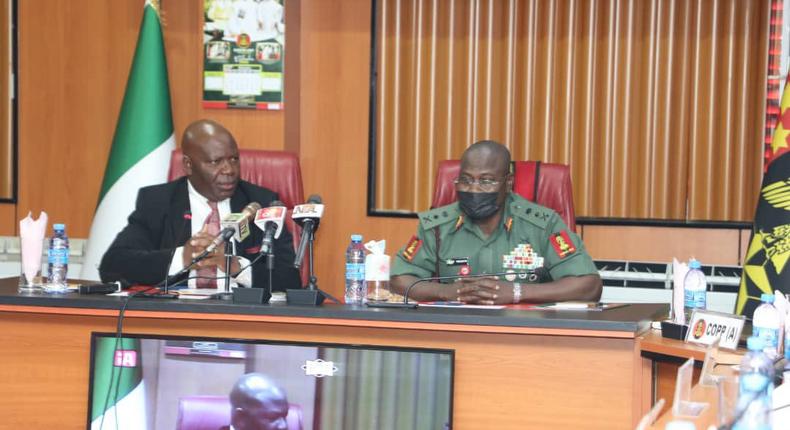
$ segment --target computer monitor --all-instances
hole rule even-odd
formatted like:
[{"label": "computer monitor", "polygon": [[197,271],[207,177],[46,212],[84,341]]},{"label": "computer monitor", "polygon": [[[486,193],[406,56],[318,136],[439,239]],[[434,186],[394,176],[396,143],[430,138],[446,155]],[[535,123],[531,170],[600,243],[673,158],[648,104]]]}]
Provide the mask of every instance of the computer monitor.
[{"label": "computer monitor", "polygon": [[[244,422],[263,410],[264,419],[288,429],[449,429],[452,425],[454,351],[432,349],[374,346],[128,334],[119,339],[114,333],[92,333],[91,349],[89,400],[87,429],[134,429],[217,430],[244,427]],[[268,405],[283,405],[279,413],[265,410]]]}]

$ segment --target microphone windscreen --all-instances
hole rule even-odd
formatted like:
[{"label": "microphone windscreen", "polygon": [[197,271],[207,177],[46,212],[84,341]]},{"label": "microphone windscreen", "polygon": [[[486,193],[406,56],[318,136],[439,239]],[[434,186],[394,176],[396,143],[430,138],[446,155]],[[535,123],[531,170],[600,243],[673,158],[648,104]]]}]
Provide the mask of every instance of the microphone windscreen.
[{"label": "microphone windscreen", "polygon": [[285,203],[279,200],[275,200],[270,203],[269,207],[284,206],[286,206]]},{"label": "microphone windscreen", "polygon": [[311,194],[307,200],[307,203],[318,204],[322,204],[322,200],[320,196],[316,194],[313,194],[312,196]]},{"label": "microphone windscreen", "polygon": [[255,202],[251,202],[243,209],[242,213],[244,213],[246,217],[250,218],[254,216],[259,209],[261,209],[261,205],[259,203]]}]

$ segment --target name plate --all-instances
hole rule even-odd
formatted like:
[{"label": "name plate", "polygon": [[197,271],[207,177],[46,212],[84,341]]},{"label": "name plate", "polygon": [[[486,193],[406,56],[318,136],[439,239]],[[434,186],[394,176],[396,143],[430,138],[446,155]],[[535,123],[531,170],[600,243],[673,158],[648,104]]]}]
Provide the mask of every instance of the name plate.
[{"label": "name plate", "polygon": [[691,317],[685,341],[706,346],[714,344],[720,338],[719,347],[732,350],[737,349],[739,339],[743,328],[745,317],[729,314],[711,311],[699,310],[694,310]]}]

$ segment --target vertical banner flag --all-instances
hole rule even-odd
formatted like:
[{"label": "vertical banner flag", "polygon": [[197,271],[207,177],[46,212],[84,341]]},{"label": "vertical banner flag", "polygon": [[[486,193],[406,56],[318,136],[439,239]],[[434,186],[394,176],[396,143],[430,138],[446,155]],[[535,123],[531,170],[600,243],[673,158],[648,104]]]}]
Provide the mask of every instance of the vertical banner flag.
[{"label": "vertical banner flag", "polygon": [[134,208],[134,198],[141,187],[166,182],[171,152],[175,148],[166,58],[157,0],[146,0],[136,48],[115,133],[100,192],[98,204],[91,228],[81,275],[81,279],[98,280],[98,265],[103,255],[119,231],[125,226],[127,218]]},{"label": "vertical banner flag", "polygon": [[751,240],[746,254],[736,306],[736,313],[750,317],[760,302],[761,293],[772,293],[775,289],[786,293],[790,292],[790,268],[787,264],[790,251],[790,86],[785,85],[780,105],[779,117],[773,135],[771,145],[771,158],[766,161],[767,167],[763,178],[756,211]]},{"label": "vertical banner flag", "polygon": [[93,390],[91,400],[91,430],[114,429],[143,430],[147,428],[145,393],[141,363],[141,341],[138,339],[120,338],[95,338],[93,381]]}]

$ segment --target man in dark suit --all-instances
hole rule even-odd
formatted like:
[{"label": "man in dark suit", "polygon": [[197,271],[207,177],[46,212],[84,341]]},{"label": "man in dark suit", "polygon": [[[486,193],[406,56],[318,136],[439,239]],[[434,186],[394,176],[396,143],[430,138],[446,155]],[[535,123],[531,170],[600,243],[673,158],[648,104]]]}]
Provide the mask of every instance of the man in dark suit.
[{"label": "man in dark suit", "polygon": [[230,394],[231,410],[231,425],[223,427],[219,430],[288,430],[287,418],[289,409],[289,405],[285,391],[281,388],[268,377],[260,373],[250,373],[242,376],[235,384]]},{"label": "man in dark suit", "polygon": [[[239,153],[235,139],[223,126],[210,120],[198,120],[185,129],[182,140],[183,164],[187,176],[168,183],[139,189],[135,211],[128,217],[128,225],[120,232],[103,257],[99,269],[102,280],[106,282],[123,279],[134,284],[156,284],[190,264],[192,258],[204,251],[216,236],[220,220],[230,213],[241,212],[250,202],[257,202],[264,208],[279,197],[272,191],[240,180]],[[301,287],[299,273],[293,266],[294,254],[291,233],[284,228],[281,235],[275,242],[275,265],[272,290],[282,290]],[[223,245],[219,246],[190,273],[190,287],[224,289],[224,280],[220,277],[226,271]],[[235,274],[257,256],[262,240],[263,233],[254,226],[250,226],[250,236],[236,246],[236,255],[232,259],[230,273]],[[268,274],[264,264],[259,263],[243,271],[230,282],[257,288],[268,286]]]}]

